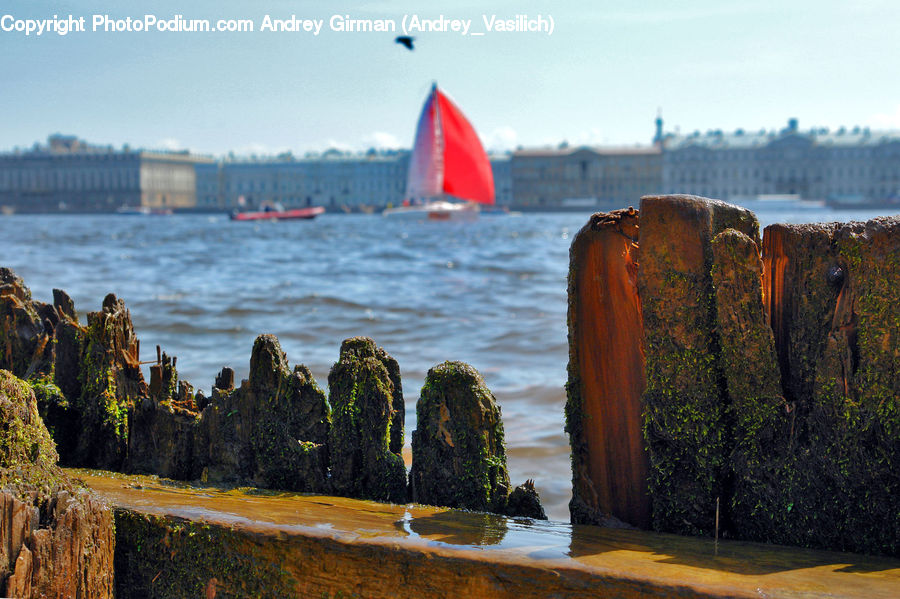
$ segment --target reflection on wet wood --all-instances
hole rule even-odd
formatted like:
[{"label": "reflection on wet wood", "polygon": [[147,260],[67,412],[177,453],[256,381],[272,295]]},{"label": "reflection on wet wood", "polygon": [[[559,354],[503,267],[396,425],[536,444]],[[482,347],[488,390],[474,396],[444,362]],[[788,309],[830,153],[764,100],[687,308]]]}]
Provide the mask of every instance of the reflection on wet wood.
[{"label": "reflection on wet wood", "polygon": [[118,597],[225,596],[504,597],[644,597],[677,596],[682,597],[839,596],[877,598],[895,597],[900,584],[900,561],[748,543],[721,542],[715,555],[712,540],[645,532],[506,518],[494,515],[412,505],[394,505],[341,498],[268,491],[198,488],[157,478],[79,471],[77,475],[117,506],[116,575]]},{"label": "reflection on wet wood", "polygon": [[573,449],[573,499],[570,505],[573,523],[601,524],[608,515],[645,529],[650,527],[650,504],[647,491],[648,463],[641,432],[641,395],[644,389],[644,356],[641,345],[641,307],[636,284],[636,260],[639,220],[637,210],[630,209],[595,215],[574,239],[570,253],[569,298],[569,318],[570,353],[567,414],[567,427]]}]

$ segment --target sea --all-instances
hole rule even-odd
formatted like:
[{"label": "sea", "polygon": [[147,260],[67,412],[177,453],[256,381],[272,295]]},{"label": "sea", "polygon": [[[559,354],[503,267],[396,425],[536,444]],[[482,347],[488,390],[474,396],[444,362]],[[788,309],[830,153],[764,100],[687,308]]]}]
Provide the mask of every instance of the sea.
[{"label": "sea", "polygon": [[[0,266],[10,267],[26,281],[36,299],[51,303],[53,287],[68,291],[83,322],[87,312],[99,310],[105,294],[114,293],[129,307],[145,361],[155,358],[155,345],[177,358],[178,376],[209,394],[215,374],[225,365],[234,369],[238,380],[247,376],[252,345],[258,334],[276,334],[291,364],[306,363],[323,389],[344,338],[369,335],[400,363],[405,401],[407,446],[415,423],[415,404],[428,369],[446,360],[462,360],[479,370],[501,406],[512,485],[533,479],[551,520],[567,520],[571,489],[570,448],[564,429],[565,384],[568,355],[566,315],[569,248],[575,233],[588,222],[589,212],[483,215],[477,222],[404,222],[376,215],[325,214],[311,221],[233,222],[224,214],[153,216],[91,215],[13,215],[0,217]],[[793,223],[862,220],[886,214],[880,210],[837,211],[818,205],[760,202],[751,205],[763,226],[780,221]]]}]

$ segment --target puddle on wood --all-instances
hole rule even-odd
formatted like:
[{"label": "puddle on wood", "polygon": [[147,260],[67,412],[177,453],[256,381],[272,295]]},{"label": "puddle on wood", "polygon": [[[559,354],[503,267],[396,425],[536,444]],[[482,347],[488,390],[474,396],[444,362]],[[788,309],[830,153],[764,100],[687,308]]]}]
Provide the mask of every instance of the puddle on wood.
[{"label": "puddle on wood", "polygon": [[647,532],[573,525],[551,521],[538,521],[426,506],[389,504],[336,497],[247,488],[209,487],[147,476],[138,476],[86,470],[67,470],[119,507],[152,514],[221,524],[253,533],[327,538],[352,543],[372,543],[414,550],[422,549],[434,554],[557,570],[567,568],[597,575],[648,580],[663,584],[687,584],[717,591],[788,594],[825,593],[831,595],[895,597],[900,586],[900,560],[752,543],[720,541],[717,550],[713,540]]}]

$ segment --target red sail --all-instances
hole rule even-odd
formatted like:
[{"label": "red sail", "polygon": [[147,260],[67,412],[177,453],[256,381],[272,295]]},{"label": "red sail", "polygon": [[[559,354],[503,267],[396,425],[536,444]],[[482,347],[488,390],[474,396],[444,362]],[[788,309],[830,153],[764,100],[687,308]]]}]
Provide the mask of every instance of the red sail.
[{"label": "red sail", "polygon": [[443,135],[444,157],[444,169],[443,191],[453,196],[484,204],[494,204],[494,185],[491,165],[476,133],[471,125],[459,109],[442,93],[438,89],[437,93],[439,117]]},{"label": "red sail", "polygon": [[494,186],[491,165],[474,129],[459,109],[435,86],[426,102],[419,120],[409,171],[406,196],[416,198],[437,196],[442,192],[461,199],[487,204],[494,204]]}]

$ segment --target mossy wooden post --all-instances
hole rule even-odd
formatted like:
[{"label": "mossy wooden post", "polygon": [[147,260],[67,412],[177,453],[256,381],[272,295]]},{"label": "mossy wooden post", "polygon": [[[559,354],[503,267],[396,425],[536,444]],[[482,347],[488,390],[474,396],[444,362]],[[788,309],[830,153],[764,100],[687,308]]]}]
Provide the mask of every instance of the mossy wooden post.
[{"label": "mossy wooden post", "polygon": [[786,394],[794,409],[795,460],[792,468],[785,469],[782,485],[785,501],[790,501],[791,517],[778,529],[771,531],[774,539],[818,547],[897,555],[900,549],[900,341],[900,217],[874,219],[866,223],[807,225],[773,225],[766,228],[764,241],[765,285]]},{"label": "mossy wooden post", "polygon": [[572,523],[595,524],[605,522],[610,515],[632,525],[644,528],[650,528],[650,502],[647,489],[648,462],[641,431],[641,395],[644,389],[644,358],[641,345],[642,335],[641,306],[636,285],[637,269],[638,211],[630,209],[595,214],[575,237],[571,245],[568,296],[569,357],[566,414],[566,427],[572,449],[573,493],[570,508]]},{"label": "mossy wooden post", "polygon": [[80,435],[72,459],[66,462],[75,465],[119,470],[123,465],[127,449],[129,429],[128,415],[137,400],[148,395],[148,389],[139,367],[138,344],[129,313],[123,301],[110,294],[104,298],[101,312],[88,313],[88,325],[84,337],[85,349],[80,371],[81,395],[76,401],[80,422]]},{"label": "mossy wooden post", "polygon": [[151,474],[183,480],[190,479],[194,469],[195,444],[200,416],[192,397],[187,397],[192,389],[190,384],[179,380],[176,368],[177,360],[163,352],[159,358],[159,362],[151,367],[151,379],[148,395],[138,399],[132,411],[128,442],[129,448],[126,467],[126,471]]},{"label": "mossy wooden post", "polygon": [[757,220],[750,211],[718,201],[689,196],[674,195],[642,197],[640,213],[638,288],[641,299],[646,376],[644,434],[650,460],[649,488],[652,499],[653,527],[658,530],[688,534],[713,534],[715,526],[716,500],[724,496],[723,474],[728,467],[732,433],[722,392],[725,382],[718,362],[719,342],[716,327],[715,293],[710,272],[713,260],[711,242],[716,235],[729,227],[741,232],[756,242],[759,238]]},{"label": "mossy wooden post", "polygon": [[324,393],[318,386],[306,365],[297,365],[292,372],[278,340],[274,335],[260,335],[255,341],[250,363],[249,390],[255,397],[257,415],[253,427],[252,445],[255,456],[254,482],[259,486],[297,491],[325,492],[327,488],[326,476],[329,459],[326,445],[330,428],[330,409]]},{"label": "mossy wooden post", "polygon": [[75,486],[57,465],[58,456],[52,440],[38,413],[37,403],[30,385],[5,370],[0,370],[0,595],[7,597],[112,597],[114,540],[112,509],[91,493]]},{"label": "mossy wooden post", "polygon": [[773,334],[763,302],[762,289],[762,262],[758,245],[753,239],[733,229],[727,229],[714,238],[712,243],[713,257],[712,279],[716,297],[716,325],[719,338],[721,362],[729,411],[734,429],[730,462],[732,485],[730,502],[722,501],[723,512],[728,513],[730,522],[722,522],[721,528],[728,528],[730,533],[744,539],[765,541],[790,518],[789,499],[783,492],[781,477],[792,462],[792,409],[783,397]]},{"label": "mossy wooden post", "polygon": [[391,451],[391,429],[396,409],[402,410],[402,406],[394,407],[394,388],[385,354],[370,338],[356,337],[345,340],[341,345],[339,361],[332,367],[328,377],[332,412],[332,426],[329,438],[329,448],[333,491],[339,495],[396,502],[406,501],[406,471],[401,455]]},{"label": "mossy wooden post", "polygon": [[390,438],[389,449],[393,453],[402,455],[404,443],[405,405],[399,363],[379,346],[376,351],[377,356],[387,370],[393,387],[392,400],[392,411],[390,429]]},{"label": "mossy wooden post", "polygon": [[228,396],[234,389],[234,372],[232,368],[227,367],[223,367],[221,371],[216,375],[212,393],[212,398]]},{"label": "mossy wooden post", "polygon": [[298,365],[291,371],[277,338],[272,335],[261,335],[255,340],[251,356],[249,378],[237,390],[233,389],[233,370],[225,367],[217,377],[211,398],[201,413],[195,443],[194,476],[209,481],[226,481],[247,483],[266,488],[275,488],[293,491],[324,492],[328,490],[327,476],[328,456],[326,444],[330,423],[330,411],[324,392],[320,389],[305,366]]},{"label": "mossy wooden post", "polygon": [[20,277],[9,268],[0,268],[0,367],[5,369],[22,378],[28,378],[42,367],[51,354],[51,346],[48,333],[38,312],[39,302],[32,302],[31,292]]},{"label": "mossy wooden post", "polygon": [[72,300],[65,292],[59,289],[53,289],[54,305],[60,318],[55,328],[54,371],[54,381],[67,399],[74,402],[81,395],[81,383],[79,379],[80,365],[84,349],[84,328],[78,322],[78,317]]},{"label": "mossy wooden post", "polygon": [[412,500],[419,503],[501,513],[505,510],[510,489],[500,408],[481,376],[473,367],[461,362],[445,362],[429,370],[417,404],[417,427],[412,436],[412,462],[410,480]]},{"label": "mossy wooden post", "polygon": [[[163,351],[157,364],[150,366],[150,374],[149,393],[151,397],[158,401],[169,401],[175,397],[178,386],[178,377],[176,367],[177,358],[169,356]],[[156,350],[159,352],[159,345]]]}]

